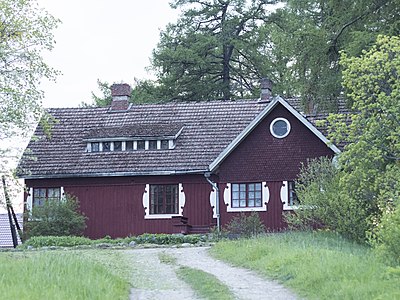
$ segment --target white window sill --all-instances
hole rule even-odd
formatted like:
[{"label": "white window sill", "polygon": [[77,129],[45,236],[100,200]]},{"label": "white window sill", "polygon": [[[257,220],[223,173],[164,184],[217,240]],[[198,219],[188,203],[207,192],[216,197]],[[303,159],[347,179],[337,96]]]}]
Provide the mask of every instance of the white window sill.
[{"label": "white window sill", "polygon": [[295,206],[285,206],[284,205],[283,210],[296,210],[300,208],[300,206],[299,206],[293,205]]},{"label": "white window sill", "polygon": [[262,211],[267,211],[266,207],[240,207],[236,208],[228,207],[227,210],[227,212],[245,212]]},{"label": "white window sill", "polygon": [[179,216],[183,216],[179,214],[151,214],[149,215],[145,215],[145,219],[171,219],[172,217]]}]

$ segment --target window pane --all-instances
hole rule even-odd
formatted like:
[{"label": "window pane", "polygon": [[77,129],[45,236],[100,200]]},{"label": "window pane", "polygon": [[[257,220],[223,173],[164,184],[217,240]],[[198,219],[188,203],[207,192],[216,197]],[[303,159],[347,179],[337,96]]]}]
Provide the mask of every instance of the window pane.
[{"label": "window pane", "polygon": [[232,207],[239,207],[239,200],[237,199],[232,199]]},{"label": "window pane", "polygon": [[126,148],[125,146],[126,151],[132,151],[133,149],[133,141],[126,141]]},{"label": "window pane", "polygon": [[103,142],[103,152],[109,152],[110,150],[110,142]]},{"label": "window pane", "polygon": [[91,152],[99,152],[99,143],[97,142],[93,142],[95,143],[91,143]]},{"label": "window pane", "polygon": [[232,184],[232,191],[239,191],[239,185],[237,184]]},{"label": "window pane", "polygon": [[114,151],[122,151],[122,143],[121,141],[118,141],[114,142]]},{"label": "window pane", "polygon": [[255,187],[255,184],[248,184],[248,190],[250,191],[254,191]]},{"label": "window pane", "polygon": [[239,198],[239,192],[235,191],[233,191],[232,194],[232,199],[234,200],[238,200]]},{"label": "window pane", "polygon": [[242,191],[244,192],[241,191],[239,195],[239,196],[241,200],[244,199],[245,201],[246,197],[246,192]]},{"label": "window pane", "polygon": [[137,141],[137,150],[145,150],[145,141],[141,140],[139,141]]},{"label": "window pane", "polygon": [[282,120],[279,120],[274,123],[272,129],[273,127],[273,132],[278,136],[283,136],[287,133],[288,129],[287,124],[286,122]]},{"label": "window pane", "polygon": [[151,193],[150,194],[150,214],[174,214],[178,213],[178,185],[151,185],[150,188]]},{"label": "window pane", "polygon": [[261,198],[257,198],[255,201],[255,206],[257,207],[261,207],[262,206],[262,202]]},{"label": "window pane", "polygon": [[47,199],[50,201],[59,201],[60,199],[60,189],[58,188],[49,188],[48,190],[48,194]]},{"label": "window pane", "polygon": [[242,200],[241,198],[240,203],[240,207],[246,207],[246,200],[244,199]]},{"label": "window pane", "polygon": [[158,149],[157,148],[157,141],[155,140],[150,140],[149,143],[149,149],[152,150]]},{"label": "window pane", "polygon": [[161,143],[161,149],[169,149],[169,141],[167,140],[162,140]]}]

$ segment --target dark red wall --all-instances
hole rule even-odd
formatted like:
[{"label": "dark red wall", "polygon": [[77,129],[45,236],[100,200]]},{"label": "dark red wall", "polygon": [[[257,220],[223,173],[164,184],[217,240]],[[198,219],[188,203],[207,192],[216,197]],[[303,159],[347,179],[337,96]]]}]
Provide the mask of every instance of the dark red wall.
[{"label": "dark red wall", "polygon": [[[275,108],[245,139],[223,162],[219,169],[219,178],[221,182],[232,182],[273,181],[294,180],[298,174],[302,162],[306,162],[308,158],[313,158],[323,156],[332,156],[335,154],[329,148],[283,106],[279,104]],[[291,130],[288,136],[282,139],[274,138],[270,132],[270,124],[274,119],[279,117],[287,118],[291,125]]]},{"label": "dark red wall", "polygon": [[63,186],[66,193],[74,195],[79,199],[81,211],[88,217],[85,235],[91,238],[100,238],[108,235],[114,238],[145,233],[173,233],[172,219],[144,219],[145,211],[142,203],[142,199],[146,184],[173,184],[182,183],[185,194],[186,202],[183,214],[191,225],[209,225],[213,223],[212,212],[209,202],[209,195],[211,188],[202,175],[187,175],[185,176],[158,176],[136,177],[115,177],[59,179],[26,180],[26,186],[31,187],[56,187]]}]

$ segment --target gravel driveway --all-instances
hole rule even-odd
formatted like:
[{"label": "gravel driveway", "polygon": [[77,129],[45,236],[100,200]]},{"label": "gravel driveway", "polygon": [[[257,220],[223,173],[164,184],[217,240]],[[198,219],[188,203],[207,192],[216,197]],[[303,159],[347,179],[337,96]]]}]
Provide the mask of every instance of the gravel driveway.
[{"label": "gravel driveway", "polygon": [[[127,251],[134,267],[134,271],[133,284],[136,288],[132,288],[130,299],[198,299],[194,293],[187,284],[176,277],[175,270],[179,265],[199,269],[214,275],[222,282],[233,292],[237,299],[297,299],[294,294],[276,282],[263,279],[253,272],[245,269],[234,267],[210,257],[208,253],[209,247],[190,247],[186,248],[167,248],[145,249],[135,249]],[[158,254],[163,252],[177,258],[177,265],[165,264],[160,262]],[[215,299],[219,299],[217,295]]]}]

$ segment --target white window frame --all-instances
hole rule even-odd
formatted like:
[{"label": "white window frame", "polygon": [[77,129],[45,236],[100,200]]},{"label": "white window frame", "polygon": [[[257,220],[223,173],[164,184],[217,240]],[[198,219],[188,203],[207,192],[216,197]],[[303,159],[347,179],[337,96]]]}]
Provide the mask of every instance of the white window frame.
[{"label": "white window frame", "polygon": [[[280,139],[284,138],[288,136],[291,130],[291,126],[289,121],[287,119],[283,118],[279,117],[281,118],[276,118],[271,122],[270,127],[270,131],[273,136]],[[276,134],[275,133],[273,129],[273,125],[279,121],[284,121],[286,123],[287,127],[287,131],[284,135],[280,136]]]},{"label": "white window frame", "polygon": [[280,195],[281,201],[283,204],[283,210],[295,210],[299,208],[299,205],[289,205],[289,182],[287,181],[283,181],[283,184],[280,191]]},{"label": "white window frame", "polygon": [[180,182],[178,185],[178,207],[179,213],[177,214],[150,214],[150,184],[146,184],[145,190],[143,194],[142,201],[143,206],[145,211],[145,215],[144,218],[147,219],[169,219],[176,216],[183,216],[183,212],[186,200],[185,194],[183,190],[183,186]]},{"label": "white window frame", "polygon": [[231,187],[232,183],[227,183],[227,185],[225,189],[224,190],[224,202],[227,208],[227,212],[242,212],[263,211],[267,211],[267,206],[269,202],[270,198],[270,194],[269,189],[266,182],[261,182],[262,184],[262,206],[260,207],[239,207],[235,208],[231,207]]}]

